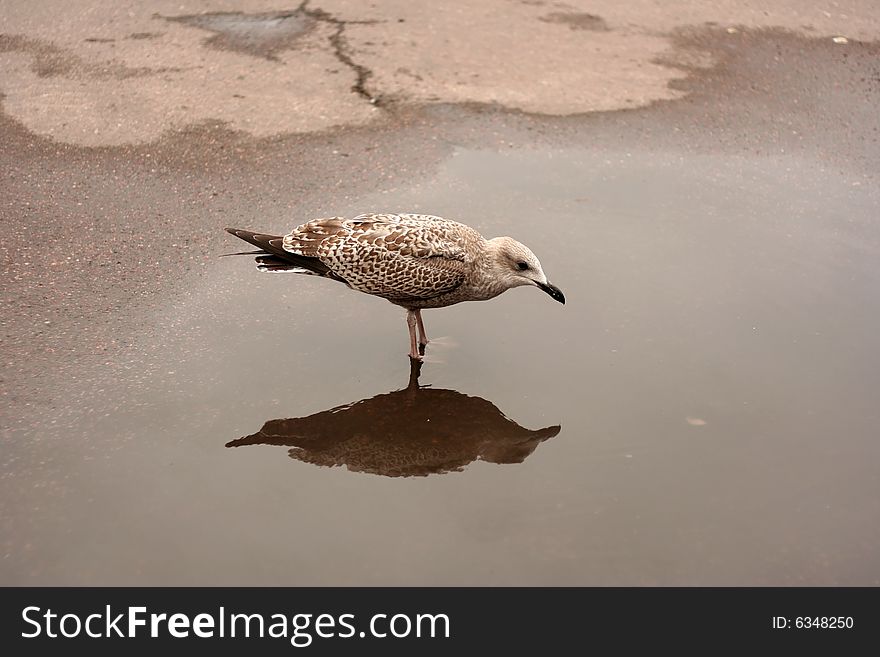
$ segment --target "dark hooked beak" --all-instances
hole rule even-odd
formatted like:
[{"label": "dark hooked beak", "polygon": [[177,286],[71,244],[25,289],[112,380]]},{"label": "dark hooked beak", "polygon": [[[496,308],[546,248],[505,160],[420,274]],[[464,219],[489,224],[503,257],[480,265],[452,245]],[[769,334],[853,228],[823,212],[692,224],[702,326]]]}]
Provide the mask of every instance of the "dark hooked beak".
[{"label": "dark hooked beak", "polygon": [[549,283],[546,284],[538,283],[538,287],[545,292],[555,300],[565,305],[565,299],[564,295],[560,289],[553,285]]}]

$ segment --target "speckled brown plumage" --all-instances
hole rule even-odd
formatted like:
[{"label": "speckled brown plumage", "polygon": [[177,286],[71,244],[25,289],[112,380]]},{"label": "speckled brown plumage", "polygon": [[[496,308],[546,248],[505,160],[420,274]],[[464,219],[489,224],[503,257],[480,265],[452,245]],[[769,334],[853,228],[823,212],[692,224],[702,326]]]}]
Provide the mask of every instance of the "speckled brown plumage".
[{"label": "speckled brown plumage", "polygon": [[364,214],[349,220],[338,217],[311,221],[296,228],[283,238],[283,249],[290,253],[318,259],[354,289],[383,298],[408,308],[436,307],[435,303],[464,283],[486,241],[478,232],[463,224],[428,215]]},{"label": "speckled brown plumage", "polygon": [[428,342],[420,314],[421,309],[442,307],[465,301],[490,299],[510,288],[522,285],[536,285],[564,304],[563,294],[548,282],[539,262],[532,252],[522,244],[506,237],[487,240],[475,230],[461,223],[432,215],[414,214],[363,214],[351,219],[337,217],[312,220],[295,228],[283,237],[261,234],[239,229],[226,230],[259,248],[257,263],[262,271],[281,271],[317,275],[337,280],[356,290],[383,298],[407,309],[411,343],[410,356],[420,358],[414,333],[418,326],[419,342],[423,347]]}]

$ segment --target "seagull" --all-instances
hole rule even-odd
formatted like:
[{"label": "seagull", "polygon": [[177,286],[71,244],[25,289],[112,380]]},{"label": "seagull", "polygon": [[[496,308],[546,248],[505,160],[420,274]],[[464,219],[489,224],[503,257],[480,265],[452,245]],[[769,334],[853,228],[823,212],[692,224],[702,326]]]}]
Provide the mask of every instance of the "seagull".
[{"label": "seagull", "polygon": [[268,272],[285,272],[319,276],[343,283],[352,289],[383,298],[405,309],[410,341],[409,358],[421,360],[428,340],[421,314],[422,309],[441,308],[465,301],[479,301],[491,299],[512,288],[530,285],[542,290],[555,300],[564,304],[565,298],[561,290],[549,282],[538,259],[528,247],[509,237],[486,238],[469,226],[433,215],[368,213],[349,219],[338,217],[316,219],[298,226],[283,237],[227,227],[228,232],[260,249],[235,255],[256,255],[257,269]]}]

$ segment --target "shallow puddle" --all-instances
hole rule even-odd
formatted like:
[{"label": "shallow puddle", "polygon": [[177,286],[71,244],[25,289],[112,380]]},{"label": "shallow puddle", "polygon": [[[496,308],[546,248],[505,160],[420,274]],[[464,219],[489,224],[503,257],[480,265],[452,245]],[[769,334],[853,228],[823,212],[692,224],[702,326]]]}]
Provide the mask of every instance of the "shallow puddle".
[{"label": "shallow puddle", "polygon": [[[662,152],[514,149],[506,152],[459,150],[430,178],[403,189],[387,189],[337,210],[345,216],[372,210],[432,212],[471,224],[488,236],[508,234],[529,245],[568,300],[564,307],[535,289],[517,288],[496,299],[423,313],[432,339],[417,385],[411,378],[404,311],[325,279],[257,273],[250,258],[220,258],[198,288],[173,301],[137,341],[144,363],[103,393],[57,442],[56,454],[68,464],[63,498],[49,486],[33,489],[15,519],[20,531],[7,548],[3,582],[109,584],[621,584],[878,584],[880,521],[878,424],[880,245],[877,191],[799,158],[737,158]],[[241,242],[223,233],[218,252],[240,250]],[[254,218],[241,228],[281,229]]]},{"label": "shallow puddle", "polygon": [[279,51],[292,48],[300,37],[306,34],[314,25],[315,20],[303,12],[297,11],[250,14],[235,12],[208,13],[183,16],[167,17],[167,20],[197,27],[215,34],[206,41],[208,45],[220,49],[232,50],[259,57],[275,59]]}]

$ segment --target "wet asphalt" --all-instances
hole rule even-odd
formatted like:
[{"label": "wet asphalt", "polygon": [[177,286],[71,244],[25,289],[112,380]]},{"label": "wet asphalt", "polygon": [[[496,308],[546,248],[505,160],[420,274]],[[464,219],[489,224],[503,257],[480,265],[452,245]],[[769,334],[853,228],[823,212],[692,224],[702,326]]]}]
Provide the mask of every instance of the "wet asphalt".
[{"label": "wet asphalt", "polygon": [[[396,107],[373,126],[259,140],[214,124],[192,127],[146,146],[83,148],[37,138],[6,116],[0,117],[3,308],[2,582],[13,584],[878,584],[877,414],[880,253],[877,180],[880,80],[877,45],[804,38],[781,32],[705,30],[680,38],[717,55],[717,67],[691,71],[680,85],[686,97],[632,110],[551,118],[484,106]],[[470,223],[489,236],[508,234],[530,245],[569,301],[564,308],[533,290],[515,290],[494,301],[424,313],[433,342],[414,391],[406,353],[406,328],[398,308],[325,281],[260,275],[248,258],[218,258],[240,246],[221,229],[228,225],[279,232],[309,218],[366,211],[427,211]],[[405,423],[375,426],[371,412],[387,420],[397,406]],[[422,426],[408,443],[406,423]]]}]

